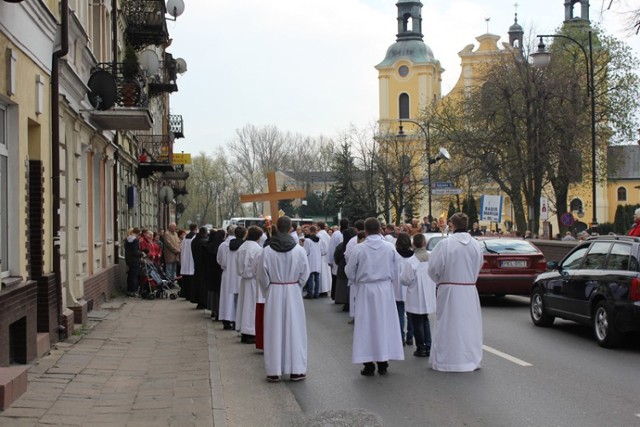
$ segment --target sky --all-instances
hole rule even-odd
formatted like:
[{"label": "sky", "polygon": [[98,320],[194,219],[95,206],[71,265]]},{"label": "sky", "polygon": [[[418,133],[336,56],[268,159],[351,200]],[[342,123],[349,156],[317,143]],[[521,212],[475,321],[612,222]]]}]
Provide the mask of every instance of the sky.
[{"label": "sky", "polygon": [[[282,131],[317,137],[334,137],[354,126],[359,129],[369,128],[378,118],[378,83],[376,65],[384,59],[387,48],[396,41],[397,23],[397,0],[185,0],[185,12],[174,21],[167,21],[172,43],[168,50],[177,58],[185,59],[188,71],[178,78],[179,91],[171,95],[171,114],[183,115],[185,139],[176,140],[174,152],[217,154],[236,136],[236,130],[250,124],[258,126],[275,125]],[[422,26],[424,40],[444,68],[442,94],[448,93],[458,79],[460,72],[459,52],[469,44],[477,45],[476,37],[488,32],[499,35],[506,43],[517,7],[518,21],[525,31],[525,44],[533,35],[554,32],[564,21],[564,0],[519,0],[516,7],[516,0],[422,0]],[[640,57],[640,37],[627,29],[623,10],[605,10],[610,0],[591,0],[590,18],[601,25],[606,32],[626,41]],[[581,14],[577,4],[575,15]]]}]

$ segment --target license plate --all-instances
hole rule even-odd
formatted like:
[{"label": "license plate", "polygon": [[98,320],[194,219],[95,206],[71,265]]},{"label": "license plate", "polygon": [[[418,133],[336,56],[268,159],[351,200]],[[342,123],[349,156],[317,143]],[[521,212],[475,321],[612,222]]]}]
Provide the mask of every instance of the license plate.
[{"label": "license plate", "polygon": [[504,268],[526,268],[527,266],[527,261],[525,260],[509,260],[507,261],[502,261],[500,262],[500,266]]}]

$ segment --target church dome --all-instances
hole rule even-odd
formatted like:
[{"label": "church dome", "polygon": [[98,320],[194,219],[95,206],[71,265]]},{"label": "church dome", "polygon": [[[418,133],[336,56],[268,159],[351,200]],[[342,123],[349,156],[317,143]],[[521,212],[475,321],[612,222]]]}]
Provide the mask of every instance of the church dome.
[{"label": "church dome", "polygon": [[523,27],[518,24],[517,19],[516,20],[513,25],[512,24],[509,28],[509,32],[523,32]]},{"label": "church dome", "polygon": [[420,64],[437,63],[434,57],[432,50],[423,42],[419,40],[402,40],[395,43],[388,48],[385,59],[375,67],[389,67],[401,59],[406,59],[417,65]]}]

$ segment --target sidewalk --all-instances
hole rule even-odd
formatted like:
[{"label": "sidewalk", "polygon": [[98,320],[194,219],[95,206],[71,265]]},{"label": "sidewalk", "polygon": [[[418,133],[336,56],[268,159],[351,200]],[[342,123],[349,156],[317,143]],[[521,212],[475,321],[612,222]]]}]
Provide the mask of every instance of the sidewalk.
[{"label": "sidewalk", "polygon": [[0,426],[74,425],[82,426],[213,426],[226,426],[226,416],[221,391],[213,324],[203,313],[181,299],[174,301],[166,299],[150,301],[131,298],[111,301],[100,310],[91,313],[88,327],[67,341],[56,344],[49,355],[39,360],[30,368],[27,392],[9,408],[0,414]]}]

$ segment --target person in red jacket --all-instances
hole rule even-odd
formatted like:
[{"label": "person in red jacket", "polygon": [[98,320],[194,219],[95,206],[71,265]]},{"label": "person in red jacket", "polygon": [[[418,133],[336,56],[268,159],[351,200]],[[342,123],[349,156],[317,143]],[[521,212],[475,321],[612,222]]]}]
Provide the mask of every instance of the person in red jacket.
[{"label": "person in red jacket", "polygon": [[629,236],[636,236],[640,237],[640,208],[639,208],[635,210],[634,215],[634,224],[633,226],[628,233]]}]

